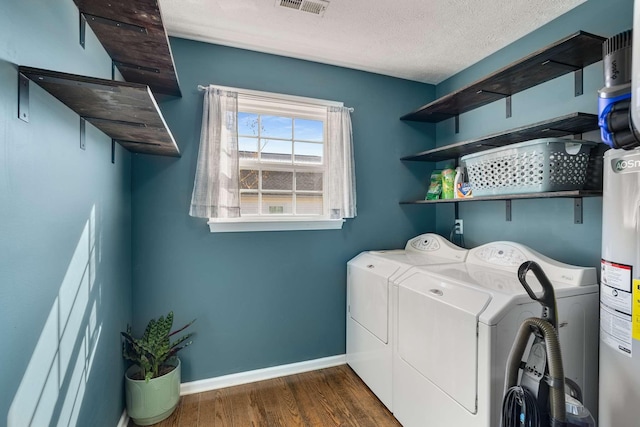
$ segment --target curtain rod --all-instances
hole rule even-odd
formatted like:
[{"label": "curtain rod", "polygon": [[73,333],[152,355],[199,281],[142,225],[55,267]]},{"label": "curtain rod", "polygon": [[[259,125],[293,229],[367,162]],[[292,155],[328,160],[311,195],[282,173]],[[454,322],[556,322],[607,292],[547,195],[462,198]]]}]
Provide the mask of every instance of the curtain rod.
[{"label": "curtain rod", "polygon": [[[197,85],[198,92],[199,91],[205,91],[208,87],[209,86]],[[354,112],[354,108],[352,107],[344,107],[350,112]],[[240,90],[237,91],[240,93],[242,93],[242,91]]]}]

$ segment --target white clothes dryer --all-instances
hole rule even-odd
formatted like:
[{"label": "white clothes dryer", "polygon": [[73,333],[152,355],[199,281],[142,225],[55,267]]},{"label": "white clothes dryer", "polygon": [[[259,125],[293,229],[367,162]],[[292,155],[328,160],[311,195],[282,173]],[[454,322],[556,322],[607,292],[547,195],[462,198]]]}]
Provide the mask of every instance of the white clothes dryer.
[{"label": "white clothes dryer", "polygon": [[[598,287],[595,269],[564,264],[542,255],[523,245],[511,242],[494,242],[470,250],[465,263],[410,269],[391,286],[397,302],[396,339],[393,366],[393,390],[394,414],[404,427],[499,427],[507,360],[519,326],[527,317],[541,317],[542,305],[531,300],[517,278],[518,267],[526,260],[535,261],[541,266],[554,287],[559,316],[559,332],[565,375],[577,383],[582,390],[585,406],[592,411],[597,410],[598,376]],[[534,291],[541,296],[543,290],[533,274],[528,273],[527,280]]]},{"label": "white clothes dryer", "polygon": [[369,251],[361,253],[347,263],[347,305],[346,356],[347,362],[351,367],[386,406],[392,411],[392,393],[393,309],[394,305],[390,287],[391,281],[414,266],[464,262],[468,250],[456,246],[437,234],[422,234],[408,241],[404,250]]}]

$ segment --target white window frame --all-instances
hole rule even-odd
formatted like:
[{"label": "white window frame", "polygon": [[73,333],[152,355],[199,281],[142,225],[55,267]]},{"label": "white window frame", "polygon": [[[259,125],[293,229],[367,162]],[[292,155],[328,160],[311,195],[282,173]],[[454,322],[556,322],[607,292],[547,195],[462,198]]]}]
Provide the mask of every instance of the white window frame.
[{"label": "white window frame", "polygon": [[[210,218],[208,222],[211,232],[237,232],[341,229],[345,219],[331,219],[329,213],[329,193],[328,178],[329,170],[328,166],[330,162],[327,137],[327,127],[326,106],[344,106],[341,102],[266,92],[215,86],[221,89],[238,93],[238,112],[250,112],[267,115],[277,115],[316,120],[322,118],[324,124],[323,165],[290,165],[277,162],[265,162],[240,159],[240,169],[247,168],[257,169],[266,166],[268,170],[298,171],[300,170],[312,172],[323,171],[323,215],[258,215],[242,216],[238,218]],[[293,198],[296,191],[294,186],[293,191]],[[319,112],[324,112],[321,117]]]}]

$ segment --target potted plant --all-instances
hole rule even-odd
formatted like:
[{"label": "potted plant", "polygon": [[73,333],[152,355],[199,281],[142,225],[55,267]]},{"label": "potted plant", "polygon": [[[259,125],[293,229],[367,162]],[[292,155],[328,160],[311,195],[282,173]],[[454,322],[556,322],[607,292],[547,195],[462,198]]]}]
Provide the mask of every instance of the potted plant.
[{"label": "potted plant", "polygon": [[171,342],[172,337],[189,327],[195,320],[175,331],[171,332],[173,321],[173,312],[169,312],[166,317],[150,320],[141,338],[134,338],[131,333],[131,326],[127,326],[127,332],[121,332],[123,339],[123,358],[134,362],[125,372],[125,390],[127,411],[129,416],[136,424],[144,426],[160,422],[170,416],[177,406],[180,392],[180,361],[176,355],[179,351],[192,343],[189,339],[193,334],[189,333]]}]

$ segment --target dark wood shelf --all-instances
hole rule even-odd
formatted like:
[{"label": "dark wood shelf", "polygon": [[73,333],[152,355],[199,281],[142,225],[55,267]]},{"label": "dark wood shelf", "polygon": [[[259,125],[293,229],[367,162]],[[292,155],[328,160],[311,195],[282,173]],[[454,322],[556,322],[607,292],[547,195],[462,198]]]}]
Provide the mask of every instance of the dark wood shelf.
[{"label": "dark wood shelf", "polygon": [[474,109],[548,81],[570,72],[579,70],[602,59],[602,44],[605,38],[585,32],[579,31],[491,74],[473,83],[432,102],[411,113],[404,115],[401,120],[429,122],[436,123]]},{"label": "dark wood shelf", "polygon": [[594,197],[602,196],[602,191],[592,190],[574,190],[572,191],[563,191],[547,192],[529,193],[506,195],[485,196],[459,199],[447,199],[427,200],[405,201],[399,203],[402,204],[426,204],[449,203],[467,202],[512,200],[521,199],[537,199],[560,198],[571,198]]},{"label": "dark wood shelf", "polygon": [[20,66],[19,73],[36,83],[86,120],[131,152],[179,157],[179,149],[168,127],[148,86],[141,84],[100,79]]},{"label": "dark wood shelf", "polygon": [[465,155],[482,151],[487,149],[504,146],[537,138],[559,137],[587,132],[598,129],[598,117],[594,114],[576,112],[567,115],[483,137],[439,147],[401,158],[404,161],[439,161],[453,159]]},{"label": "dark wood shelf", "polygon": [[98,0],[73,0],[126,81],[148,85],[153,92],[175,96],[181,96],[178,80],[168,39],[163,23],[158,0],[112,0],[108,1]]}]

